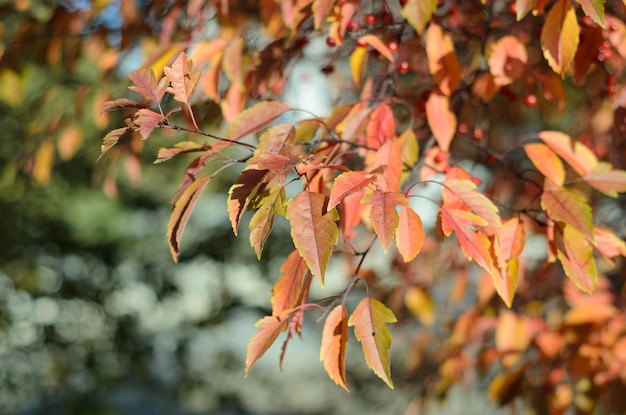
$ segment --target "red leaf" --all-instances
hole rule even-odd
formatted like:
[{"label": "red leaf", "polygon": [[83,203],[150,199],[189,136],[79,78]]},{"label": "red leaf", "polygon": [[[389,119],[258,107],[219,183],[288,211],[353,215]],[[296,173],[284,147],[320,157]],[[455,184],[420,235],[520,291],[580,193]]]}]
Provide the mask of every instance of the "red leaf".
[{"label": "red leaf", "polygon": [[448,237],[453,230],[457,237],[458,242],[467,258],[473,259],[482,267],[491,274],[493,273],[493,264],[490,252],[490,244],[489,239],[483,234],[476,230],[489,224],[488,222],[475,214],[463,210],[441,208],[441,223],[444,234]]},{"label": "red leaf", "polygon": [[254,161],[257,163],[259,168],[271,171],[275,175],[276,175],[280,183],[284,182],[288,174],[293,171],[294,166],[300,161],[295,157],[289,157],[279,154],[265,154],[260,156],[254,157]]},{"label": "red leaf", "polygon": [[450,96],[456,89],[461,77],[461,69],[454,49],[454,45],[451,36],[443,31],[436,23],[431,23],[427,31],[426,44],[426,51],[428,58],[429,70],[443,95]]},{"label": "red leaf", "polygon": [[590,185],[601,192],[611,197],[617,198],[619,192],[620,193],[626,192],[626,171],[613,169],[609,163],[603,162],[599,162],[594,169],[584,175],[582,178]]},{"label": "red leaf", "polygon": [[421,250],[425,237],[423,224],[418,214],[413,211],[410,207],[406,206],[400,209],[398,226],[396,230],[396,241],[398,249],[405,262],[411,261]]},{"label": "red leaf", "polygon": [[533,143],[524,145],[524,150],[531,161],[539,171],[541,173],[547,178],[556,184],[562,187],[565,177],[565,172],[563,164],[560,158],[547,146],[541,143]]},{"label": "red leaf", "polygon": [[171,254],[175,262],[177,262],[180,248],[180,239],[192,212],[202,192],[210,180],[210,177],[204,177],[194,181],[185,191],[176,202],[168,223],[167,234]]},{"label": "red leaf", "polygon": [[388,309],[385,305],[378,301],[369,297],[364,297],[357,306],[349,318],[348,325],[354,327],[356,337],[361,343],[367,365],[392,389],[394,388],[390,372],[390,364],[389,351],[391,344],[392,336],[387,324],[396,322],[397,320],[392,311]]},{"label": "red leaf", "polygon": [[254,325],[260,329],[251,339],[248,345],[245,368],[245,374],[247,375],[252,367],[264,354],[272,345],[280,333],[286,330],[288,325],[288,319],[284,317],[272,316],[267,316],[260,320]]},{"label": "red leaf", "polygon": [[339,217],[335,208],[324,213],[325,203],[325,196],[319,193],[302,191],[288,202],[286,218],[290,221],[292,238],[296,247],[314,276],[324,285],[324,274],[334,246],[338,240],[338,229],[336,223]]},{"label": "red leaf", "polygon": [[395,231],[398,226],[399,218],[396,209],[396,205],[407,206],[408,202],[405,196],[397,192],[384,192],[380,190],[376,190],[372,194],[364,196],[361,203],[372,205],[370,215],[374,229],[385,252],[387,251],[391,244]]},{"label": "red leaf", "polygon": [[336,177],[333,184],[328,205],[328,208],[331,209],[339,204],[347,195],[360,190],[364,188],[375,181],[375,176],[369,175],[361,171],[351,171],[340,174]]},{"label": "red leaf", "polygon": [[288,314],[298,302],[303,287],[304,275],[308,270],[305,262],[296,249],[288,257],[281,268],[282,275],[275,284],[273,290],[273,295],[271,299],[272,311],[272,316],[280,316],[284,314]]},{"label": "red leaf", "polygon": [[457,121],[455,114],[450,109],[450,104],[448,96],[436,92],[430,94],[425,106],[428,124],[438,144],[442,151],[448,152],[452,140],[456,131]]},{"label": "red leaf", "polygon": [[229,196],[227,201],[229,216],[234,234],[238,235],[238,227],[243,213],[253,198],[264,189],[266,182],[268,171],[249,168],[242,171],[236,181],[229,190]]},{"label": "red leaf", "polygon": [[595,168],[598,162],[596,157],[588,148],[578,141],[574,142],[569,136],[561,132],[555,131],[541,131],[539,136],[544,142],[553,151],[569,164],[579,175],[584,175]]},{"label": "red leaf", "polygon": [[542,29],[541,36],[541,41],[543,53],[551,68],[558,74],[563,76],[573,59],[578,48],[580,30],[575,11],[572,7],[569,0],[558,0],[549,11]]},{"label": "red leaf", "polygon": [[289,105],[278,101],[264,101],[242,112],[231,122],[226,134],[226,138],[233,140],[237,140],[251,133],[258,131],[273,121],[285,112],[291,108]]},{"label": "red leaf", "polygon": [[389,103],[385,102],[377,106],[371,114],[369,122],[366,129],[367,143],[368,146],[377,149],[390,140],[395,136],[396,128],[396,124],[394,115]]},{"label": "red leaf", "polygon": [[157,103],[160,102],[167,88],[168,79],[163,77],[157,82],[154,72],[150,69],[146,69],[142,68],[130,73],[129,76],[134,85],[129,87],[129,89],[142,95],[146,98]]},{"label": "red leaf", "polygon": [[562,222],[576,229],[590,241],[594,241],[592,209],[586,202],[585,198],[562,188],[558,190],[544,190],[541,197],[541,205],[550,219],[558,222]]},{"label": "red leaf", "polygon": [[320,352],[320,359],[323,363],[326,371],[331,379],[337,384],[341,386],[347,391],[349,391],[346,381],[345,366],[345,358],[347,346],[348,332],[348,321],[347,310],[343,304],[334,308],[328,315],[323,328]]},{"label": "red leaf", "polygon": [[140,134],[144,140],[148,138],[152,132],[159,124],[165,118],[161,114],[148,109],[141,109],[136,112],[136,117],[133,122],[139,129]]}]

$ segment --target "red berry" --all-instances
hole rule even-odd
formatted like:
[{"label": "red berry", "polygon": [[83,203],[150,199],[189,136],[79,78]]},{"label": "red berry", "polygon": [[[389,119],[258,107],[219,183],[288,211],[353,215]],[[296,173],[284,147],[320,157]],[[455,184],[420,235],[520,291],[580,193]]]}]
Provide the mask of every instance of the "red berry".
[{"label": "red berry", "polygon": [[617,92],[617,85],[615,84],[609,84],[607,87],[607,94],[610,95],[615,95]]},{"label": "red berry", "polygon": [[442,151],[440,151],[435,155],[434,160],[437,163],[441,163],[447,160],[448,158],[448,153],[446,153]]},{"label": "red berry", "polygon": [[410,65],[407,61],[403,61],[399,63],[397,69],[400,73],[405,74],[409,72],[410,70]]},{"label": "red berry", "polygon": [[616,84],[616,80],[614,76],[610,74],[606,76],[608,77],[607,78],[606,81],[607,85],[614,85]]},{"label": "red berry", "polygon": [[482,140],[484,137],[484,131],[480,128],[476,128],[473,130],[473,134],[472,134],[475,140]]},{"label": "red berry", "polygon": [[329,37],[326,38],[326,42],[327,46],[331,47],[335,47],[336,46],[336,42],[335,39],[329,36]]},{"label": "red berry", "polygon": [[479,177],[474,176],[474,177],[471,178],[471,180],[477,187],[481,185],[482,181]]},{"label": "red berry", "polygon": [[614,22],[612,22],[609,26],[609,30],[610,32],[614,32],[618,30],[619,28],[619,26]]},{"label": "red berry", "polygon": [[604,62],[606,59],[606,55],[603,53],[598,53],[597,57],[596,58],[598,62]]},{"label": "red berry", "polygon": [[457,127],[457,131],[461,134],[465,134],[469,131],[469,127],[467,123],[461,122]]},{"label": "red berry", "polygon": [[308,43],[308,38],[306,37],[300,37],[302,38],[298,38],[296,42],[297,46],[301,48],[307,45]]},{"label": "red berry", "polygon": [[399,46],[397,42],[393,40],[391,40],[387,43],[387,47],[391,50],[390,51],[394,53],[398,52],[399,48]]},{"label": "red berry", "polygon": [[351,32],[358,32],[360,29],[361,31],[361,25],[358,21],[354,19],[350,19],[348,22],[347,26],[347,30]]},{"label": "red berry", "polygon": [[368,25],[374,25],[377,23],[377,19],[376,15],[372,14],[368,14],[365,16],[365,20]]},{"label": "red berry", "polygon": [[595,24],[592,19],[592,18],[588,16],[584,16],[583,19],[583,24],[589,27],[591,27],[595,25]]},{"label": "red berry", "polygon": [[321,72],[325,74],[329,74],[333,72],[334,70],[334,66],[330,64],[328,64],[321,68]]},{"label": "red berry", "polygon": [[359,47],[367,47],[368,45],[369,44],[365,41],[360,39],[358,41],[357,39],[356,46]]},{"label": "red berry", "polygon": [[497,162],[497,158],[491,154],[487,156],[486,162],[489,164],[495,164]]},{"label": "red berry", "polygon": [[408,2],[408,0],[400,0],[399,3],[401,7],[404,7]]},{"label": "red berry", "polygon": [[508,6],[510,13],[515,14],[517,13],[516,8],[516,2],[509,3],[509,6]]},{"label": "red berry", "polygon": [[533,94],[526,94],[524,97],[524,104],[529,107],[533,107],[537,105],[539,101],[537,95]]},{"label": "red berry", "polygon": [[383,24],[388,25],[392,24],[394,21],[393,15],[390,13],[386,12],[381,15],[381,20]]}]

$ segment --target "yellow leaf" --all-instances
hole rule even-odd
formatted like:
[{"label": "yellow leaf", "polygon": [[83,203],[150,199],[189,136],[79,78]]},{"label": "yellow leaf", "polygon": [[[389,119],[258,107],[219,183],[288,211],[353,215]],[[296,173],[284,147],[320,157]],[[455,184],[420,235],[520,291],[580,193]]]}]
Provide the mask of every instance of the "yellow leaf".
[{"label": "yellow leaf", "polygon": [[578,24],[575,11],[572,7],[569,0],[558,0],[549,11],[542,29],[541,40],[543,53],[550,66],[555,72],[563,77],[574,57],[578,47],[580,28]]},{"label": "yellow leaf", "polygon": [[434,324],[436,316],[435,313],[435,303],[426,290],[420,287],[412,286],[405,291],[404,302],[408,310],[425,326],[430,327]]},{"label": "yellow leaf", "polygon": [[368,52],[367,47],[357,46],[353,51],[350,56],[350,65],[353,81],[354,79],[355,84],[360,85],[362,81],[364,72],[365,64],[367,58]]},{"label": "yellow leaf", "polygon": [[532,143],[524,145],[524,150],[531,161],[535,166],[544,176],[558,185],[562,186],[565,179],[565,172],[563,164],[560,158],[544,144],[540,143]]}]

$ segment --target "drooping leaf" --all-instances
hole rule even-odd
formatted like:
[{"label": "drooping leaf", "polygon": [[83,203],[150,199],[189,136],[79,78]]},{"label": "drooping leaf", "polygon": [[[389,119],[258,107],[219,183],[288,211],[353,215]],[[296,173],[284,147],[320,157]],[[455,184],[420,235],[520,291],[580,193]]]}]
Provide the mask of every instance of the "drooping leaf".
[{"label": "drooping leaf", "polygon": [[610,229],[602,226],[596,226],[594,229],[594,233],[596,244],[596,249],[609,263],[613,264],[613,260],[618,256],[622,256],[626,257],[626,242],[620,238]]},{"label": "drooping leaf", "polygon": [[572,7],[569,0],[558,0],[549,11],[542,29],[541,36],[541,41],[543,53],[550,66],[555,72],[563,77],[574,57],[578,46],[580,30],[575,11]]},{"label": "drooping leaf", "polygon": [[454,46],[451,36],[443,31],[440,26],[435,23],[431,23],[427,31],[426,46],[426,51],[428,58],[429,70],[443,95],[450,96],[456,89],[461,77],[461,70]]},{"label": "drooping leaf", "polygon": [[394,137],[396,132],[396,120],[390,105],[388,102],[384,102],[376,106],[369,119],[366,130],[366,142],[369,147],[377,149],[379,148]]},{"label": "drooping leaf", "polygon": [[297,303],[303,287],[304,276],[307,271],[306,263],[297,250],[294,250],[288,257],[283,264],[281,268],[281,275],[275,284],[273,290],[273,294],[271,299],[272,309],[272,315],[276,316],[280,316],[290,311]]},{"label": "drooping leaf", "polygon": [[588,148],[578,141],[574,141],[567,135],[558,131],[543,131],[539,133],[539,138],[576,171],[579,175],[585,175],[596,167],[598,161],[595,155]]},{"label": "drooping leaf", "polygon": [[296,247],[314,276],[323,284],[326,267],[332,253],[333,247],[338,242],[338,229],[335,222],[338,218],[337,210],[333,208],[324,213],[325,205],[325,196],[321,194],[307,191],[302,191],[288,202],[286,216],[291,225],[291,235]]},{"label": "drooping leaf", "polygon": [[449,98],[446,96],[437,92],[432,92],[425,105],[426,113],[428,124],[438,144],[442,151],[448,152],[452,140],[456,131],[457,123],[456,115],[451,111]]},{"label": "drooping leaf", "polygon": [[562,188],[555,190],[545,189],[541,196],[541,206],[546,212],[549,218],[555,221],[564,223],[577,230],[589,240],[594,242],[592,209],[587,203],[584,197]]},{"label": "drooping leaf", "polygon": [[280,333],[286,330],[288,326],[288,320],[286,317],[274,316],[265,316],[254,325],[260,329],[251,339],[248,345],[247,350],[245,369],[245,374],[247,375],[252,367],[264,354],[272,345]]},{"label": "drooping leaf", "polygon": [[396,241],[397,247],[405,262],[411,261],[421,250],[425,237],[423,224],[418,214],[408,206],[405,206],[400,210],[398,226],[396,230]]},{"label": "drooping leaf", "polygon": [[626,192],[626,171],[622,170],[612,169],[612,167],[609,163],[603,162],[599,162],[596,166],[582,177],[588,184],[608,196],[616,198],[620,192],[621,193]]},{"label": "drooping leaf", "polygon": [[574,227],[567,224],[563,228],[562,233],[556,233],[561,236],[557,241],[557,256],[562,265],[566,275],[571,279],[578,288],[587,293],[591,293],[597,284],[598,278],[596,264],[593,254],[593,247],[586,236]]},{"label": "drooping leaf", "polygon": [[[358,40],[359,43],[366,44],[372,47],[390,62],[393,64],[395,60],[393,54],[387,45],[378,36],[371,34],[366,34],[368,35],[361,36]],[[365,46],[360,48],[368,50]]]},{"label": "drooping leaf", "polygon": [[377,234],[384,251],[386,252],[389,248],[399,221],[398,214],[396,210],[396,205],[404,206],[408,206],[408,201],[405,196],[397,192],[384,192],[380,190],[376,190],[372,194],[364,196],[361,203],[372,205],[370,213],[374,230]]},{"label": "drooping leaf", "polygon": [[141,136],[144,140],[148,138],[152,132],[159,124],[164,118],[162,114],[153,111],[148,109],[141,109],[136,112],[136,117],[133,122],[138,128]]},{"label": "drooping leaf", "polygon": [[605,27],[604,16],[604,6],[605,0],[575,0],[582,8],[586,15],[590,17],[595,23],[602,27]]},{"label": "drooping leaf", "polygon": [[202,192],[210,180],[210,177],[203,177],[194,181],[183,193],[174,205],[168,224],[167,231],[167,236],[171,254],[175,262],[177,262],[180,249],[180,241],[184,230],[191,214]]},{"label": "drooping leaf", "polygon": [[375,153],[375,159],[371,170],[383,169],[381,173],[376,173],[378,186],[384,191],[389,192],[396,192],[400,190],[402,175],[402,156],[401,149],[397,140],[389,140],[382,145]]},{"label": "drooping leaf", "polygon": [[425,326],[430,327],[435,323],[436,315],[435,303],[427,290],[417,286],[411,286],[406,291],[404,297],[404,304],[411,313],[414,316]]},{"label": "drooping leaf", "polygon": [[541,143],[532,143],[524,145],[524,150],[531,161],[535,166],[544,176],[558,185],[562,186],[565,179],[565,172],[563,164],[560,158],[547,146]]},{"label": "drooping leaf", "polygon": [[255,252],[258,259],[260,259],[264,244],[273,228],[275,213],[284,214],[285,198],[285,192],[283,188],[273,187],[260,196],[256,204],[257,210],[252,217],[249,224],[250,234],[250,243]]},{"label": "drooping leaf", "polygon": [[361,343],[367,365],[393,390],[393,383],[391,377],[389,351],[391,344],[392,336],[387,324],[396,322],[397,320],[392,311],[379,301],[369,297],[365,297],[359,303],[349,318],[348,325],[354,328],[356,337]]},{"label": "drooping leaf", "polygon": [[220,78],[222,65],[223,56],[223,52],[219,51],[212,57],[211,62],[211,66],[206,72],[204,76],[202,84],[202,88],[205,94],[212,100],[219,105],[221,102],[221,97],[219,91]]},{"label": "drooping leaf", "polygon": [[493,263],[490,253],[490,242],[488,238],[477,230],[488,225],[487,221],[476,214],[463,210],[441,208],[441,222],[442,230],[447,237],[454,231],[457,237],[458,242],[461,247],[463,252],[468,259],[473,259],[491,275],[493,271]]},{"label": "drooping leaf", "polygon": [[519,258],[512,258],[504,264],[494,269],[492,276],[493,282],[497,293],[504,302],[507,307],[511,307],[518,283],[519,277]]},{"label": "drooping leaf", "polygon": [[225,48],[222,63],[222,68],[228,79],[242,91],[245,91],[244,76],[244,62],[242,56],[244,45],[244,41],[242,37],[237,37],[231,41],[229,45]]},{"label": "drooping leaf", "polygon": [[437,0],[408,0],[403,7],[401,11],[401,14],[420,36],[422,35],[426,26],[430,20],[433,13],[437,7]]},{"label": "drooping leaf", "polygon": [[368,47],[357,46],[353,51],[350,56],[350,65],[352,77],[353,80],[356,85],[360,85],[362,81],[365,68],[365,65],[368,54]]},{"label": "drooping leaf", "polygon": [[289,105],[278,101],[263,101],[240,113],[230,124],[225,137],[231,140],[237,140],[251,133],[258,131],[273,121],[285,112],[291,108]]},{"label": "drooping leaf", "polygon": [[139,103],[129,99],[122,98],[112,101],[107,101],[103,104],[101,109],[100,114],[103,114],[117,109],[134,108],[145,108],[147,104],[143,103]]},{"label": "drooping leaf", "polygon": [[101,151],[98,159],[99,161],[106,152],[107,152],[123,138],[131,134],[133,130],[129,127],[125,127],[121,128],[115,129],[109,132],[104,138],[101,147]]},{"label": "drooping leaf", "polygon": [[332,9],[334,1],[330,0],[314,0],[312,7],[314,22],[314,26],[316,30],[319,30],[324,22],[326,17]]},{"label": "drooping leaf", "polygon": [[498,209],[494,203],[482,193],[476,191],[476,185],[470,180],[463,180],[449,179],[449,173],[443,183],[442,192],[444,206],[452,208],[456,208],[460,207],[455,202],[458,200],[469,207],[472,211],[487,222],[490,234],[496,234],[501,226],[501,219]]},{"label": "drooping leaf", "polygon": [[325,369],[329,376],[334,382],[342,387],[349,392],[349,389],[346,382],[345,365],[345,357],[347,348],[348,330],[348,319],[346,307],[342,304],[335,307],[328,315],[323,328],[320,352],[320,359],[323,363]]},{"label": "drooping leaf", "polygon": [[167,88],[168,79],[164,77],[157,82],[154,72],[150,69],[141,68],[130,73],[129,76],[134,85],[129,87],[129,89],[142,95],[146,98],[154,102],[159,103],[163,97]]},{"label": "drooping leaf", "polygon": [[504,222],[501,227],[494,245],[496,257],[499,264],[504,264],[508,261],[513,258],[519,257],[524,249],[526,238],[524,223],[517,218],[512,218]]},{"label": "drooping leaf", "polygon": [[494,76],[494,83],[499,86],[509,85],[514,81],[522,76],[525,70],[528,59],[528,53],[524,44],[516,36],[508,35],[499,39],[493,46],[493,50],[488,60],[490,73]]},{"label": "drooping leaf", "polygon": [[328,208],[331,209],[338,205],[348,194],[361,190],[371,183],[375,181],[375,176],[366,174],[365,172],[359,171],[350,171],[341,174],[336,177],[333,184],[330,195],[330,199],[328,204]]},{"label": "drooping leaf", "polygon": [[339,224],[342,236],[347,239],[352,239],[356,236],[355,229],[361,222],[361,215],[365,207],[361,202],[364,192],[361,190],[346,195],[342,200],[342,202],[338,205],[340,213],[340,224]]},{"label": "drooping leaf", "polygon": [[234,234],[238,235],[238,227],[243,213],[246,209],[250,202],[258,193],[262,192],[265,186],[268,171],[249,168],[243,170],[236,181],[229,190],[229,195],[227,203],[229,216]]},{"label": "drooping leaf", "polygon": [[532,10],[535,5],[537,0],[516,0],[516,17],[517,21],[521,20]]}]

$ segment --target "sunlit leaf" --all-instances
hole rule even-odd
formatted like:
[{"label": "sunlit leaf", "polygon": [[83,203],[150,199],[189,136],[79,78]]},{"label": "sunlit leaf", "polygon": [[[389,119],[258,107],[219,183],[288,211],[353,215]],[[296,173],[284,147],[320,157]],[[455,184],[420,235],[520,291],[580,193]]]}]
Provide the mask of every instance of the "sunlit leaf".
[{"label": "sunlit leaf", "polygon": [[122,98],[112,101],[107,101],[102,105],[100,113],[102,114],[108,112],[118,109],[135,108],[145,108],[146,104],[144,103],[139,103],[129,99]]},{"label": "sunlit leaf", "polygon": [[396,239],[397,247],[405,262],[411,261],[419,253],[422,248],[425,236],[424,231],[424,227],[420,217],[415,211],[408,206],[404,206],[399,213],[399,217],[398,226],[396,230]]},{"label": "sunlit leaf", "polygon": [[398,205],[403,206],[407,206],[408,202],[405,196],[397,192],[384,192],[380,190],[376,190],[372,194],[364,196],[361,203],[372,205],[370,213],[373,227],[385,252],[389,249],[396,229],[398,226],[399,219],[396,207]]},{"label": "sunlit leaf", "polygon": [[375,153],[375,159],[372,166],[372,170],[382,169],[382,173],[376,173],[378,186],[385,191],[399,191],[402,177],[402,155],[400,147],[396,140],[389,140],[382,145]]},{"label": "sunlit leaf", "polygon": [[516,17],[517,21],[519,21],[523,19],[533,8],[535,6],[536,0],[516,0]]},{"label": "sunlit leaf", "polygon": [[192,62],[185,53],[181,53],[174,62],[171,67],[165,67],[164,71],[171,82],[171,86],[166,90],[173,95],[175,100],[190,106],[191,96],[201,76],[201,72],[198,71],[191,73],[193,66]]},{"label": "sunlit leaf", "polygon": [[594,235],[596,242],[596,250],[602,254],[604,258],[612,264],[614,259],[619,256],[623,256],[626,257],[626,242],[620,238],[610,229],[602,226],[596,226],[594,229]]},{"label": "sunlit leaf", "polygon": [[194,142],[188,141],[182,141],[175,144],[173,148],[161,148],[158,153],[157,158],[154,162],[156,164],[164,162],[180,154],[184,154],[194,152],[204,151],[210,149],[211,147],[207,145],[199,144]]},{"label": "sunlit leaf", "polygon": [[345,358],[347,346],[348,332],[348,319],[346,307],[342,304],[335,307],[328,315],[325,322],[323,330],[320,351],[320,359],[323,363],[326,371],[331,379],[337,384],[341,386],[347,391],[349,391],[346,381],[345,366]]},{"label": "sunlit leaf", "polygon": [[285,205],[286,201],[285,192],[283,188],[274,187],[265,192],[264,195],[260,195],[259,200],[255,202],[256,211],[250,220],[249,226],[250,232],[250,243],[258,259],[260,259],[264,244],[273,228],[275,213],[284,214]]},{"label": "sunlit leaf", "polygon": [[433,76],[440,90],[444,95],[449,96],[456,90],[461,77],[461,70],[458,59],[456,55],[453,42],[451,36],[443,31],[439,25],[431,23],[427,31],[426,44],[426,50],[428,58],[429,70]]},{"label": "sunlit leaf", "polygon": [[267,153],[274,154],[279,154],[285,156],[291,156],[293,147],[295,143],[295,130],[291,124],[280,124],[267,129],[261,136],[254,155],[257,156]]},{"label": "sunlit leaf", "polygon": [[574,283],[578,288],[588,293],[592,292],[597,284],[598,278],[596,264],[593,254],[593,247],[586,236],[574,227],[566,224],[558,241],[557,246],[557,256],[563,267],[566,274]]},{"label": "sunlit leaf", "polygon": [[593,323],[598,324],[602,324],[614,317],[619,312],[613,305],[607,304],[591,304],[587,305],[583,305],[577,306],[571,309],[563,316],[563,324],[570,326]]},{"label": "sunlit leaf", "polygon": [[362,81],[365,68],[365,64],[368,54],[368,47],[357,46],[353,51],[350,56],[350,66],[351,70],[352,78],[355,84],[360,85]]},{"label": "sunlit leaf", "polygon": [[452,140],[456,131],[457,125],[457,119],[455,114],[451,111],[449,98],[446,96],[437,92],[432,92],[425,105],[426,113],[428,124],[438,144],[442,151],[448,152]]},{"label": "sunlit leaf", "polygon": [[[360,43],[366,44],[372,47],[390,62],[393,64],[395,60],[393,54],[387,45],[378,36],[371,34],[366,35],[362,36],[358,39],[359,44]],[[363,47],[357,46],[357,49],[360,48],[368,50],[367,47]]]},{"label": "sunlit leaf", "polygon": [[580,5],[587,16],[591,17],[592,20],[601,27],[605,27],[604,20],[604,6],[605,0],[574,0]]},{"label": "sunlit leaf", "polygon": [[476,191],[476,185],[470,180],[450,180],[448,175],[443,183],[442,192],[444,201],[444,205],[449,205],[454,208],[454,198],[456,198],[466,205],[476,214],[488,223],[488,229],[491,234],[496,234],[501,226],[501,220],[498,209],[494,203],[482,193]]},{"label": "sunlit leaf", "polygon": [[328,204],[328,208],[331,209],[336,206],[349,194],[360,190],[367,186],[371,183],[375,181],[375,176],[366,174],[365,172],[357,171],[351,171],[340,174],[336,177],[333,184],[330,195],[330,199]]},{"label": "sunlit leaf", "polygon": [[401,14],[420,36],[422,35],[427,24],[430,20],[433,13],[437,7],[437,0],[408,0],[403,7],[401,11]]},{"label": "sunlit leaf", "polygon": [[581,143],[573,140],[567,135],[558,131],[541,131],[538,135],[541,140],[547,145],[580,175],[584,175],[592,170],[596,167],[598,160],[591,150]]},{"label": "sunlit leaf", "polygon": [[247,350],[245,369],[245,374],[247,375],[252,367],[264,354],[272,345],[280,333],[286,330],[288,326],[288,320],[286,317],[272,316],[267,316],[257,322],[255,325],[260,330],[251,339],[248,345]]},{"label": "sunlit leaf", "polygon": [[83,140],[83,133],[81,129],[76,126],[71,126],[62,131],[57,141],[57,148],[62,160],[68,160],[72,158],[76,153],[79,149]]},{"label": "sunlit leaf", "polygon": [[488,225],[487,221],[475,214],[464,210],[441,208],[441,222],[442,230],[447,237],[454,231],[457,237],[458,242],[461,247],[463,252],[468,259],[473,259],[482,267],[491,274],[493,268],[493,264],[490,253],[490,240],[483,234],[476,230]]},{"label": "sunlit leaf", "polygon": [[547,146],[541,143],[533,143],[524,145],[524,150],[531,161],[535,166],[544,176],[552,181],[557,185],[562,186],[565,179],[565,172],[563,164],[560,158]]},{"label": "sunlit leaf", "polygon": [[577,49],[579,41],[580,28],[577,20],[575,11],[572,7],[569,0],[558,0],[549,11],[542,29],[541,36],[541,41],[543,53],[550,66],[555,72],[563,77],[573,59]]},{"label": "sunlit leaf", "polygon": [[588,239],[594,241],[593,232],[593,226],[592,209],[587,203],[584,197],[561,188],[557,190],[544,190],[541,197],[541,206],[547,213],[548,217],[555,221],[560,221],[576,229]]},{"label": "sunlit leaf", "polygon": [[148,138],[154,130],[164,118],[162,114],[153,111],[148,109],[141,109],[136,112],[136,117],[133,122],[138,128],[141,136],[144,140]]},{"label": "sunlit leaf", "polygon": [[50,181],[54,160],[54,145],[53,141],[48,139],[42,142],[35,154],[31,175],[37,183],[45,185]]},{"label": "sunlit leaf", "polygon": [[291,235],[296,247],[314,276],[323,284],[326,267],[332,253],[333,247],[338,242],[338,229],[335,222],[338,218],[337,210],[333,208],[325,212],[325,196],[321,194],[307,191],[302,191],[288,202],[286,216],[291,225]]},{"label": "sunlit leaf", "polygon": [[619,192],[620,193],[626,192],[626,171],[613,169],[609,163],[603,162],[599,162],[592,170],[581,177],[590,185],[601,192],[611,197],[617,198]]},{"label": "sunlit leaf", "polygon": [[180,249],[180,241],[184,230],[191,214],[202,192],[208,183],[210,179],[209,177],[203,177],[194,181],[183,193],[174,205],[168,224],[167,231],[167,236],[171,254],[175,262],[177,262]]},{"label": "sunlit leaf", "polygon": [[251,133],[258,131],[273,121],[285,112],[291,108],[289,105],[278,101],[265,101],[259,103],[248,109],[240,113],[230,124],[225,137],[231,140],[237,140]]},{"label": "sunlit leaf", "polygon": [[[134,85],[128,88],[142,95],[146,98],[157,103],[160,102],[167,88],[168,79],[164,77],[157,82],[154,72],[150,69],[141,68],[130,73],[129,76]],[[124,101],[116,100],[120,104],[131,104]]]},{"label": "sunlit leaf", "polygon": [[234,233],[237,235],[240,221],[243,213],[253,198],[264,189],[268,172],[269,171],[250,168],[242,171],[236,181],[229,190],[229,195],[227,203],[229,216]]},{"label": "sunlit leaf", "polygon": [[526,238],[524,223],[517,218],[512,218],[503,223],[499,231],[495,244],[495,253],[499,263],[503,264],[513,258],[519,257],[524,249]]},{"label": "sunlit leaf", "polygon": [[124,127],[122,128],[115,129],[109,132],[104,138],[101,147],[101,151],[98,160],[100,160],[104,154],[110,150],[114,146],[122,139],[131,134],[133,130],[129,127]]},{"label": "sunlit leaf", "polygon": [[392,336],[387,324],[396,322],[397,320],[392,311],[379,301],[366,296],[359,303],[351,315],[348,322],[349,326],[354,326],[356,337],[361,343],[367,365],[391,388],[393,388],[393,383],[391,378],[390,367],[389,349],[391,345]]},{"label": "sunlit leaf", "polygon": [[493,45],[491,54],[488,61],[490,73],[494,76],[494,81],[496,85],[501,86],[510,84],[515,80],[522,76],[525,70],[528,59],[528,54],[525,45],[517,37],[510,35],[502,37]]},{"label": "sunlit leaf", "polygon": [[[499,315],[498,324],[496,328],[495,338],[496,348],[501,354],[505,355],[506,366],[510,366],[515,363],[520,357],[519,353],[527,349],[531,339],[523,319],[514,312],[509,310],[502,310]],[[507,355],[511,358],[506,359]]]},{"label": "sunlit leaf", "polygon": [[303,288],[304,275],[307,271],[306,263],[300,255],[298,251],[294,250],[288,257],[283,264],[281,268],[281,276],[276,282],[273,289],[273,294],[271,299],[272,309],[272,315],[279,316],[286,312],[290,311],[297,303],[298,299]]},{"label": "sunlit leaf", "polygon": [[245,91],[244,78],[244,64],[242,56],[244,45],[244,41],[242,37],[237,37],[231,41],[229,45],[225,48],[222,60],[222,68],[227,78],[242,91]]}]

